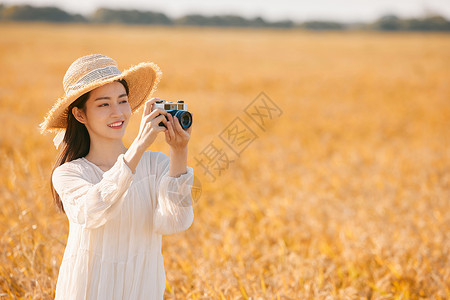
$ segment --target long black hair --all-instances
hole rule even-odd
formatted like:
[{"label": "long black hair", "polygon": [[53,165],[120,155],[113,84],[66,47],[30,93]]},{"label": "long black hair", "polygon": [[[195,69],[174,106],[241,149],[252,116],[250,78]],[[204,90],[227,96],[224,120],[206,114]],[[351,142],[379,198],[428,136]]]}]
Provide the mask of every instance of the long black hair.
[{"label": "long black hair", "polygon": [[[63,206],[61,199],[53,186],[52,177],[55,169],[65,163],[85,156],[89,153],[90,147],[90,137],[85,125],[79,122],[74,116],[72,112],[73,108],[76,107],[86,113],[86,103],[89,98],[90,92],[87,92],[78,98],[68,106],[66,131],[61,146],[62,146],[55,163],[50,178],[50,182],[51,190],[54,202],[60,211],[65,212]],[[123,79],[118,80],[124,87],[128,96],[129,90],[127,82]]]}]

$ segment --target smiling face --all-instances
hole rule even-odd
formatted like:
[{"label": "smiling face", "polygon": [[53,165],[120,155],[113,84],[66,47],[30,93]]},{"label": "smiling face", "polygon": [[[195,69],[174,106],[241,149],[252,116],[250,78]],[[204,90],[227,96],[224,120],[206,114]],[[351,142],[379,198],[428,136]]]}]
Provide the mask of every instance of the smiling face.
[{"label": "smiling face", "polygon": [[131,109],[128,101],[128,97],[124,86],[119,82],[111,82],[113,83],[106,84],[91,91],[85,107],[84,111],[75,107],[72,112],[77,120],[85,125],[89,133],[91,140],[96,139],[122,139],[131,114]]}]

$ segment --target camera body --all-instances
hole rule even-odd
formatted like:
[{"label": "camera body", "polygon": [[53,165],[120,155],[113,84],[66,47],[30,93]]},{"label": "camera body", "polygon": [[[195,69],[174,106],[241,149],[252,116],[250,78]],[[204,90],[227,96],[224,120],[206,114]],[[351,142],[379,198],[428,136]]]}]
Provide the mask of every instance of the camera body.
[{"label": "camera body", "polygon": [[[184,103],[184,101],[172,102],[168,102],[165,100],[159,100],[154,104],[154,109],[158,108],[166,111],[173,116],[178,118],[180,124],[183,129],[186,130],[192,125],[192,113],[188,112],[187,103]],[[164,123],[162,121],[157,125],[161,126],[166,127]]]}]

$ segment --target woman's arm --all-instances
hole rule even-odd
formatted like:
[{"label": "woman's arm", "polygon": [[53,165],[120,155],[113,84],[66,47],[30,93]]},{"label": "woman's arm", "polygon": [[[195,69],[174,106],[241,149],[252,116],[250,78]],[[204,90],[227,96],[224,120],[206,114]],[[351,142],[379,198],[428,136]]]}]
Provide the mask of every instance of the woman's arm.
[{"label": "woman's arm", "polygon": [[125,163],[123,158],[124,154],[121,154],[112,168],[103,174],[102,180],[96,184],[90,183],[90,178],[86,178],[86,174],[81,166],[70,164],[65,164],[55,169],[52,178],[54,187],[61,199],[65,211],[70,222],[81,225],[85,228],[97,228],[103,225],[120,211],[126,193],[133,179],[133,173]]},{"label": "woman's arm", "polygon": [[168,127],[165,133],[166,137],[166,141],[170,146],[170,160],[167,155],[159,156],[163,158],[159,163],[159,174],[157,174],[157,189],[158,193],[157,206],[154,218],[154,229],[161,234],[170,234],[186,230],[192,224],[194,216],[191,199],[191,191],[194,178],[193,169],[187,166],[187,162],[188,144],[192,130],[192,126],[185,131],[181,126],[177,118],[168,113]]},{"label": "woman's arm", "polygon": [[170,234],[183,231],[190,227],[194,218],[191,196],[191,191],[194,179],[193,169],[185,165],[185,173],[174,177],[169,175],[169,170],[172,163],[172,156],[170,159],[165,153],[158,153],[157,159],[156,182],[156,188],[157,202],[153,220],[154,231],[160,234]]},{"label": "woman's arm", "polygon": [[176,177],[186,173],[188,148],[186,147],[182,149],[175,149],[171,148],[170,151],[170,161],[169,172],[169,176]]},{"label": "woman's arm", "polygon": [[192,130],[192,125],[186,130],[183,129],[180,124],[178,119],[170,114],[167,114],[168,120],[167,125],[167,129],[165,132],[166,141],[170,146],[170,161],[169,176],[176,177],[182,174],[186,173],[188,146]]},{"label": "woman's arm", "polygon": [[153,110],[155,102],[159,100],[158,98],[152,98],[145,103],[145,106],[141,121],[139,132],[136,138],[130,146],[126,153],[124,157],[125,161],[128,166],[132,171],[134,173],[137,166],[143,154],[149,146],[153,143],[157,136],[159,132],[167,131],[165,127],[159,125],[160,122],[162,122],[167,126],[168,121],[165,116],[169,114],[165,111],[160,109]]}]

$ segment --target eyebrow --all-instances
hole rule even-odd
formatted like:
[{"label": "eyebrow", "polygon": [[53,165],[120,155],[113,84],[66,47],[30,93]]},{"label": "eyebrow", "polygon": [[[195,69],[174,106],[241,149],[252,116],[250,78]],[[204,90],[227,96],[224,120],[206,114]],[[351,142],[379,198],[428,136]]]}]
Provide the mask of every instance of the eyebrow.
[{"label": "eyebrow", "polygon": [[[111,97],[110,97],[104,96],[106,97],[100,97],[95,99],[94,101],[101,100],[111,100]],[[117,98],[121,98],[129,95],[126,94],[122,94]]]}]

